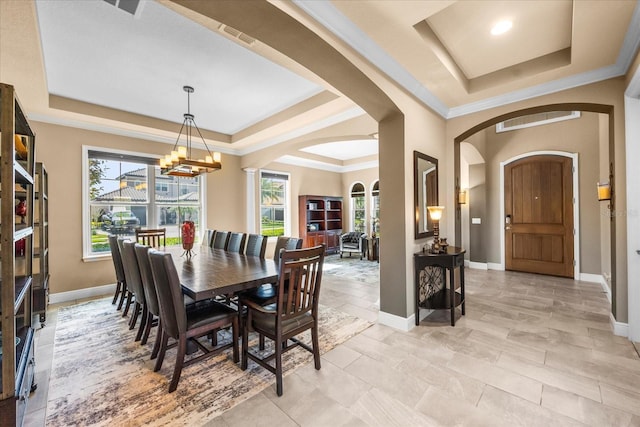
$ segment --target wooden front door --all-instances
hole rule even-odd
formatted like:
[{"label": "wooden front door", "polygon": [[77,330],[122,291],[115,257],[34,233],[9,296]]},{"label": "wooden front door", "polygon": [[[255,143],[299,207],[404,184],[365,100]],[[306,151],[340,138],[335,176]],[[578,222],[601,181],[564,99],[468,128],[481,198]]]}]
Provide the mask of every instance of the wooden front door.
[{"label": "wooden front door", "polygon": [[505,255],[506,269],[510,270],[574,278],[574,247],[572,158],[550,155],[539,155],[517,160],[505,166],[504,172],[505,216],[504,220],[505,232]]}]

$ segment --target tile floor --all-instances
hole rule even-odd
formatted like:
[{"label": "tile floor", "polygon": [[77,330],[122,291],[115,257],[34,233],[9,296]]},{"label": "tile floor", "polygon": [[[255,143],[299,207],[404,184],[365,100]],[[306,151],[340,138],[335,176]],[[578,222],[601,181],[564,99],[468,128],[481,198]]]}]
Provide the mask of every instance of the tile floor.
[{"label": "tile floor", "polygon": [[[467,295],[466,316],[460,318],[453,329],[448,323],[448,311],[436,311],[410,332],[402,332],[377,324],[323,355],[321,371],[315,371],[311,363],[285,376],[284,395],[278,399],[273,386],[224,413],[207,426],[365,426],[446,426],[453,425],[476,426],[569,426],[573,425],[618,426],[640,425],[640,359],[632,343],[611,333],[609,322],[609,305],[600,285],[538,275],[466,269]],[[372,321],[377,319],[378,284],[327,274],[323,278],[322,303]],[[47,393],[57,309],[51,306],[46,327],[37,332],[36,345],[38,390],[29,402],[26,426],[44,426]]]}]

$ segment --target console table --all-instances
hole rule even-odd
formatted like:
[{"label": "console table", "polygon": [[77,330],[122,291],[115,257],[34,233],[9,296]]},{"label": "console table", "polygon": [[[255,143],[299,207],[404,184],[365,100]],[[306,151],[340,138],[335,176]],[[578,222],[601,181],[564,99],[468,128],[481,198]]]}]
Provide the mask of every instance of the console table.
[{"label": "console table", "polygon": [[[447,247],[446,253],[433,254],[426,251],[422,251],[414,254],[415,281],[415,321],[418,326],[420,319],[419,312],[420,308],[431,309],[450,309],[451,317],[451,325],[455,327],[455,308],[461,305],[462,315],[465,314],[464,279],[464,249],[456,247]],[[456,290],[454,273],[456,268],[460,268],[460,288]],[[446,271],[449,270],[449,288],[447,288]]]}]

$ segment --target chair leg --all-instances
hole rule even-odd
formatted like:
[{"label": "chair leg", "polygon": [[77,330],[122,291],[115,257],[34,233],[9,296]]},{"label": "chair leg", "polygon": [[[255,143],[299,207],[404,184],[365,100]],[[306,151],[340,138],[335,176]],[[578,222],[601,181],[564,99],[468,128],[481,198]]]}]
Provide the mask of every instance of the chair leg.
[{"label": "chair leg", "polygon": [[212,346],[215,347],[218,345],[218,335],[219,329],[216,329],[212,332],[211,337]]},{"label": "chair leg", "polygon": [[133,310],[129,326],[129,329],[132,330],[134,329],[137,322],[137,320],[141,310],[141,306],[139,302],[136,301]]},{"label": "chair leg", "polygon": [[276,379],[276,390],[278,396],[282,396],[283,392],[282,367],[282,349],[281,340],[277,339],[275,345],[275,363],[276,373],[275,371]]},{"label": "chair leg", "polygon": [[[136,335],[135,341],[141,341],[143,335],[146,328],[146,323],[148,319],[148,310],[145,302],[142,307],[142,310],[140,324],[138,331]],[[141,344],[143,344],[142,341]]]},{"label": "chair leg", "polygon": [[260,350],[264,350],[265,348],[265,339],[264,335],[260,334],[259,335],[259,348]]},{"label": "chair leg", "polygon": [[123,312],[122,317],[126,317],[128,313],[130,305],[131,305],[133,299],[133,295],[131,292],[127,291],[126,292],[126,298],[125,307]]},{"label": "chair leg", "polygon": [[317,321],[311,329],[312,340],[315,369],[320,371],[321,367],[321,362],[319,350],[319,342]]},{"label": "chair leg", "polygon": [[146,345],[150,332],[153,322],[154,318],[153,314],[147,311],[147,315],[145,325],[145,329],[141,339],[141,343],[142,345]]},{"label": "chair leg", "polygon": [[178,344],[178,349],[176,358],[176,362],[172,379],[169,388],[169,393],[170,393],[176,390],[181,374],[183,366],[184,358],[186,350],[186,336],[180,336]]},{"label": "chair leg", "polygon": [[156,335],[156,339],[152,350],[150,359],[152,360],[156,358],[158,355],[163,334],[162,325],[159,319],[158,322],[158,327]]},{"label": "chair leg", "polygon": [[126,294],[127,293],[126,288],[126,284],[124,283],[122,283],[119,300],[117,308],[117,310],[120,310],[122,307],[125,300]]},{"label": "chair leg", "polygon": [[154,367],[154,372],[160,371],[166,351],[168,342],[168,336],[163,330],[161,340],[160,347],[155,366]]},{"label": "chair leg", "polygon": [[119,295],[120,294],[122,285],[120,281],[118,281],[117,280],[115,293],[112,301],[112,305],[116,303]]}]

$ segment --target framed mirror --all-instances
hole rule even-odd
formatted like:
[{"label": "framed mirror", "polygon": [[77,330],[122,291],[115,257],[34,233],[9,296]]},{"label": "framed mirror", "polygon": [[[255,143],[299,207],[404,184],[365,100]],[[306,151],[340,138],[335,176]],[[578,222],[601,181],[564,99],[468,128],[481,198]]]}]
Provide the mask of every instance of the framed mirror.
[{"label": "framed mirror", "polygon": [[438,206],[438,160],[432,157],[414,150],[414,196],[415,218],[415,239],[420,239],[433,236],[433,228],[432,223],[427,211],[426,206]]}]

